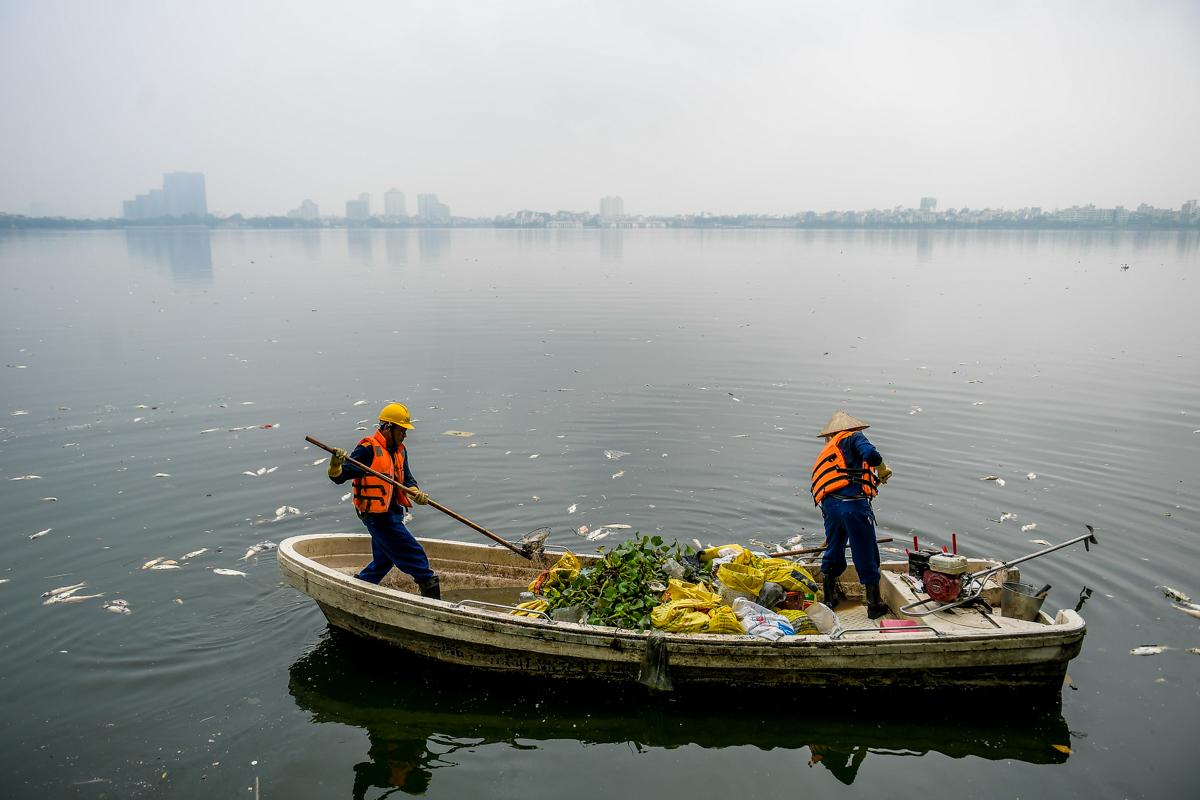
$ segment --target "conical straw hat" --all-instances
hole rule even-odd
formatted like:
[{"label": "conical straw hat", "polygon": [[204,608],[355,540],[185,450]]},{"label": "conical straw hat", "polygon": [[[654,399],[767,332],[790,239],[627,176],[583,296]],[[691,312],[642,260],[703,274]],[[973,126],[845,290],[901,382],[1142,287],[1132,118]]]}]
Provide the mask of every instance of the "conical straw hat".
[{"label": "conical straw hat", "polygon": [[837,410],[822,430],[817,436],[822,437],[844,431],[855,431],[864,429],[869,427],[868,424],[850,415],[842,410]]}]

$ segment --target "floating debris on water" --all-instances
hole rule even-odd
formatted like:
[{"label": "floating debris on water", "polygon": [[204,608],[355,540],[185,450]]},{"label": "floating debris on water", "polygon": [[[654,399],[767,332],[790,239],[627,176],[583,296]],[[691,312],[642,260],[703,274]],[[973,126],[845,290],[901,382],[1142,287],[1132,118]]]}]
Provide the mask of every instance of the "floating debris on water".
[{"label": "floating debris on water", "polygon": [[1030,542],[1036,544],[1043,546],[1050,546],[1052,542],[1042,539],[1031,539]]},{"label": "floating debris on water", "polygon": [[909,412],[910,415],[914,415],[922,412],[924,410],[918,406],[912,406]]},{"label": "floating debris on water", "polygon": [[246,573],[238,570],[223,568],[215,568],[211,571],[216,575],[229,576],[234,576],[247,577]]},{"label": "floating debris on water", "polygon": [[182,556],[180,560],[187,560],[198,556],[206,552],[207,552],[208,548],[200,548],[200,549],[192,551]]},{"label": "floating debris on water", "polygon": [[152,567],[161,562],[166,560],[165,557],[156,557],[144,563],[141,568],[143,570],[152,568]]},{"label": "floating debris on water", "polygon": [[994,475],[986,475],[988,476],[981,477],[980,480],[985,481],[992,481],[996,482],[999,486],[1003,486],[1006,484],[1004,479]]},{"label": "floating debris on water", "polygon": [[1056,750],[1065,754],[1072,754],[1072,749],[1068,745],[1058,744],[1052,744],[1051,746]]},{"label": "floating debris on water", "polygon": [[1031,472],[1026,475],[1027,480],[1035,480],[1037,477],[1036,473]]},{"label": "floating debris on water", "polygon": [[1170,599],[1182,603],[1190,603],[1192,598],[1180,591],[1169,586],[1161,585],[1155,587],[1162,591],[1165,596]]},{"label": "floating debris on water", "polygon": [[265,467],[261,467],[254,471],[243,471],[243,475],[248,475],[252,477],[257,477],[272,473],[278,469],[278,466],[274,466],[269,468]]},{"label": "floating debris on water", "polygon": [[32,540],[39,538],[46,535],[54,529],[50,528],[47,528],[29,536],[29,539]]},{"label": "floating debris on water", "polygon": [[1002,523],[1006,521],[1012,519],[1014,519],[1018,516],[1012,512],[1002,512],[998,518],[988,518],[992,521],[998,523]]},{"label": "floating debris on water", "polygon": [[316,460],[312,462],[312,466],[320,465],[325,463],[330,459],[326,458],[322,458]]},{"label": "floating debris on water", "polygon": [[181,566],[174,560],[167,559],[148,568],[152,570],[164,570],[181,569]]},{"label": "floating debris on water", "polygon": [[630,453],[617,450],[607,450],[603,451],[606,458],[610,460],[618,460],[623,457],[629,455]]},{"label": "floating debris on water", "polygon": [[620,470],[612,475],[611,477],[612,479],[616,479],[621,477],[625,474],[625,470]]},{"label": "floating debris on water", "polygon": [[340,502],[344,502],[352,498],[352,492],[349,492],[341,496],[340,501]]},{"label": "floating debris on water", "polygon": [[1193,604],[1190,604],[1186,606],[1173,604],[1172,607],[1181,612],[1196,618],[1200,618],[1200,607]]},{"label": "floating debris on water", "polygon": [[359,400],[353,403],[354,406],[359,406],[367,404],[368,400],[362,399],[364,400]]},{"label": "floating debris on water", "polygon": [[42,476],[38,475],[34,475],[24,475],[15,477],[8,479],[11,481],[16,481],[33,480],[42,479]]},{"label": "floating debris on water", "polygon": [[577,508],[577,504],[573,504],[567,508],[567,512],[568,514],[572,514],[576,512]]},{"label": "floating debris on water", "polygon": [[727,392],[728,395],[736,402],[741,402],[741,399],[734,395],[733,393]]},{"label": "floating debris on water", "polygon": [[28,415],[30,412],[26,410],[18,410],[11,412],[10,416],[17,416]]},{"label": "floating debris on water", "polygon": [[168,478],[172,476],[168,473],[164,473],[160,472],[161,473],[157,473],[152,477],[159,478]]},{"label": "floating debris on water", "polygon": [[1021,532],[1027,532],[1036,529],[1038,523],[1029,523],[1021,526]]},{"label": "floating debris on water", "polygon": [[128,601],[121,599],[111,600],[103,604],[104,610],[114,613],[124,615],[132,614],[132,610],[129,606]]},{"label": "floating debris on water", "polygon": [[471,437],[475,435],[473,432],[454,430],[448,430],[443,432],[443,435],[467,438]]},{"label": "floating debris on water", "polygon": [[86,586],[86,582],[81,582],[76,584],[54,588],[45,592],[40,596],[44,598],[65,593],[72,593]]},{"label": "floating debris on water", "polygon": [[1159,645],[1142,645],[1134,648],[1130,650],[1130,655],[1141,656],[1150,656],[1160,654],[1172,648]]},{"label": "floating debris on water", "polygon": [[245,561],[258,554],[259,553],[276,549],[277,545],[275,543],[268,540],[269,541],[264,541],[249,547],[241,560]]},{"label": "floating debris on water", "polygon": [[40,498],[41,501],[46,502],[57,502],[58,498],[51,496]]},{"label": "floating debris on water", "polygon": [[1187,648],[1186,651],[1187,653],[1192,654],[1200,655],[1200,648],[1194,647],[1192,648]]},{"label": "floating debris on water", "polygon": [[529,455],[529,459],[536,459],[541,455],[537,453]]}]

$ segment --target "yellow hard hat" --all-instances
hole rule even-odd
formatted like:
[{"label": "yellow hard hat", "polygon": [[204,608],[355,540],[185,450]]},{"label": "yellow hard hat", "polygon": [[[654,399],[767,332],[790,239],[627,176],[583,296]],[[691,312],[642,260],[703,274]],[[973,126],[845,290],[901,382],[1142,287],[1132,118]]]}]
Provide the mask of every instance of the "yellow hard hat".
[{"label": "yellow hard hat", "polygon": [[399,426],[406,429],[413,429],[410,419],[410,414],[408,408],[404,405],[400,403],[391,403],[382,408],[379,414],[379,420],[382,422],[388,422]]}]

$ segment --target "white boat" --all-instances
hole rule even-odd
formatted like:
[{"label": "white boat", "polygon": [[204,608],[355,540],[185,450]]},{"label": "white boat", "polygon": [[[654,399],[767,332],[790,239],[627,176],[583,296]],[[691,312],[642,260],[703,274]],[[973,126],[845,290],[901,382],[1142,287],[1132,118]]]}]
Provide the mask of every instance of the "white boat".
[{"label": "white boat", "polygon": [[[409,578],[394,569],[382,585],[368,584],[352,576],[370,560],[370,537],[364,534],[313,534],[289,538],[278,545],[278,561],[285,581],[316,601],[332,626],[439,661],[489,672],[602,682],[643,683],[652,664],[659,689],[668,683],[675,689],[714,687],[780,687],[1032,690],[1060,691],[1068,662],[1080,652],[1086,623],[1075,611],[1039,612],[1035,621],[1013,619],[968,606],[915,618],[916,628],[880,628],[853,597],[837,609],[843,631],[833,634],[787,636],[773,642],[747,635],[687,634],[640,631],[515,615],[511,612],[520,592],[559,556],[548,552],[531,561],[501,547],[433,539],[419,539],[441,579],[443,600],[422,598]],[[921,599],[905,579],[907,563],[885,562],[880,594],[896,619],[903,619],[900,609]],[[992,607],[998,607],[1002,582],[1019,580],[1015,567],[995,572],[980,595]],[[852,565],[840,580],[848,591],[857,587]],[[996,562],[972,561],[971,569],[989,569]],[[599,556],[579,556],[585,566]]]}]

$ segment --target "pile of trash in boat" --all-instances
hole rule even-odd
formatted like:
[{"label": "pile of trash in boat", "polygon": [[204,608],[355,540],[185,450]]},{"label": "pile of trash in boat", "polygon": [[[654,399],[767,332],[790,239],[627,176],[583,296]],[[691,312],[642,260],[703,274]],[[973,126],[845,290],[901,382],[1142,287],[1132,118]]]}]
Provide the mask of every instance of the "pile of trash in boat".
[{"label": "pile of trash in boat", "polygon": [[749,634],[773,641],[784,636],[832,633],[838,626],[836,614],[821,602],[821,587],[807,570],[792,561],[754,552],[734,543],[696,551],[663,545],[660,537],[636,537],[621,544],[598,561],[584,567],[576,555],[569,551],[530,584],[514,614],[641,630],[654,629],[673,633]]}]

